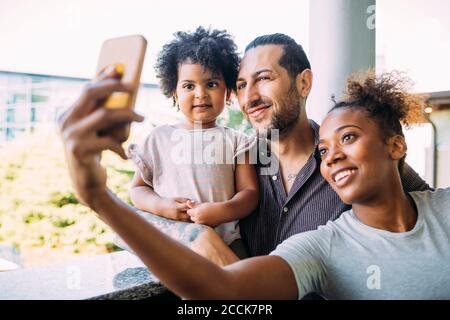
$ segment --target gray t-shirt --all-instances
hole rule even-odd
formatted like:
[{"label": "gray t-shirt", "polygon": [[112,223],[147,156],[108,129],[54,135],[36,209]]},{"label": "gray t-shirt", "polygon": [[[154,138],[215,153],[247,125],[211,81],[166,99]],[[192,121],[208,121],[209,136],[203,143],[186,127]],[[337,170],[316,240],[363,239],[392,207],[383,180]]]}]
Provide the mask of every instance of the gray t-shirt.
[{"label": "gray t-shirt", "polygon": [[328,223],[317,230],[295,235],[280,244],[271,254],[279,256],[286,260],[292,269],[297,283],[299,299],[311,292],[315,292],[328,299],[450,299],[450,188],[433,191],[414,192],[410,193],[417,206],[418,212],[417,223],[412,230],[402,233],[395,233],[370,227],[360,222],[351,210],[344,213],[336,220]]},{"label": "gray t-shirt", "polygon": [[[235,164],[241,162],[245,153],[254,143],[255,139],[233,129],[221,126],[208,129],[196,129],[192,130],[182,129],[172,125],[162,125],[154,128],[140,145],[131,144],[128,150],[129,157],[135,164],[140,172],[142,178],[160,197],[181,197],[193,200],[197,203],[208,202],[220,202],[230,200],[235,194]],[[228,245],[235,240],[240,238],[238,220],[228,222],[214,228]]]}]

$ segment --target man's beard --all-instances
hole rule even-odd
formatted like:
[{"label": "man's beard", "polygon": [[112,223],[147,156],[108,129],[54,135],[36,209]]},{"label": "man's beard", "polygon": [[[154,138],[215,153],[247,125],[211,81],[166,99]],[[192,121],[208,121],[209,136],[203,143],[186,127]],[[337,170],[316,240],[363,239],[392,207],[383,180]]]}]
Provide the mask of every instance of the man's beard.
[{"label": "man's beard", "polygon": [[292,84],[285,98],[281,102],[277,111],[273,115],[271,121],[270,127],[268,131],[271,129],[279,130],[279,136],[280,138],[289,134],[299,121],[300,111],[300,97],[297,91],[295,84]]}]

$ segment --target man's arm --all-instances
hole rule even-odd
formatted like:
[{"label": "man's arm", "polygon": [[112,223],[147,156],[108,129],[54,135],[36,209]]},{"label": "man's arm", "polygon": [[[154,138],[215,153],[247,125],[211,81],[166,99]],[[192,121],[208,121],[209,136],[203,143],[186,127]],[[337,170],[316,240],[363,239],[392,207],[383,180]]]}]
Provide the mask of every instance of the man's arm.
[{"label": "man's arm", "polygon": [[[142,217],[156,228],[173,239],[185,245],[197,253],[206,258],[210,261],[220,266],[228,265],[239,260],[235,253],[231,250],[211,227],[205,225],[188,222],[176,221],[159,216],[146,212],[141,212],[141,217]],[[129,251],[131,248],[127,248]]]},{"label": "man's arm", "polygon": [[[220,266],[224,266],[239,260],[235,253],[217,236],[216,232],[207,225],[190,222],[190,218],[185,209],[187,199],[185,199],[185,204],[181,203],[182,198],[170,199],[163,199],[152,190],[143,180],[137,172],[133,178],[132,185],[131,195],[133,203],[137,208],[146,212],[145,219],[162,232],[174,239],[182,243],[204,257]],[[201,240],[195,241],[199,236]]]}]

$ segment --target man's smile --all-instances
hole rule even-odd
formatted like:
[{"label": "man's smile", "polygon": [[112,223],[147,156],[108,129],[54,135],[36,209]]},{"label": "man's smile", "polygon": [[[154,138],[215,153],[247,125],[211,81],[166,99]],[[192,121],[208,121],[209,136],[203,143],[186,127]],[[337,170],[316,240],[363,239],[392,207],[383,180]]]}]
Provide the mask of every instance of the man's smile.
[{"label": "man's smile", "polygon": [[248,109],[247,111],[247,115],[251,118],[255,119],[258,118],[264,114],[267,109],[271,107],[270,105],[260,105],[255,107]]}]

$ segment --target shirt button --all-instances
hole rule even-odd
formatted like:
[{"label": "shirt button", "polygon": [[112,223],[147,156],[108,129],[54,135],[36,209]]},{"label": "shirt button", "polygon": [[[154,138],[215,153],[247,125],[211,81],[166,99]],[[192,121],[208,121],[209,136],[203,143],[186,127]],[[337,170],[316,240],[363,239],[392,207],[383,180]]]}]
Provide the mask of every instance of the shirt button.
[{"label": "shirt button", "polygon": [[284,207],[283,210],[284,213],[287,213],[288,211],[288,207]]},{"label": "shirt button", "polygon": [[277,176],[275,175],[271,177],[273,178],[272,179],[275,181],[277,180]]}]

